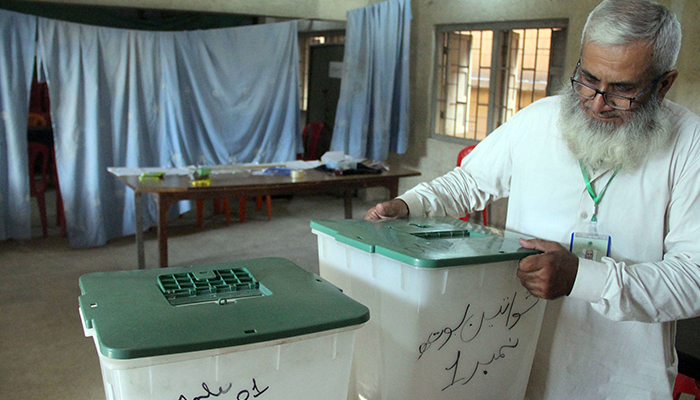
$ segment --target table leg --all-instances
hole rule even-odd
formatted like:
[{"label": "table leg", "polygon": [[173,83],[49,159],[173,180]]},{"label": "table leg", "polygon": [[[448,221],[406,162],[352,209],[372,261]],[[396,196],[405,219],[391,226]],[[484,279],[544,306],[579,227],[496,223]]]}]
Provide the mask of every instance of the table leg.
[{"label": "table leg", "polygon": [[346,189],[344,195],[344,207],[345,219],[352,219],[352,190],[350,189]]},{"label": "table leg", "polygon": [[396,179],[392,180],[392,182],[386,187],[389,189],[390,193],[390,199],[395,199],[398,195],[399,182],[399,178],[397,177]]},{"label": "table leg", "polygon": [[143,219],[142,196],[141,192],[135,192],[134,198],[135,210],[135,214],[136,232],[135,232],[137,251],[137,255],[138,269],[145,269],[145,253],[144,249],[143,226]]},{"label": "table leg", "polygon": [[168,232],[167,214],[171,204],[160,194],[156,194],[158,214],[158,221],[157,230],[159,254],[159,264],[162,269],[168,267],[168,246],[167,242]]}]

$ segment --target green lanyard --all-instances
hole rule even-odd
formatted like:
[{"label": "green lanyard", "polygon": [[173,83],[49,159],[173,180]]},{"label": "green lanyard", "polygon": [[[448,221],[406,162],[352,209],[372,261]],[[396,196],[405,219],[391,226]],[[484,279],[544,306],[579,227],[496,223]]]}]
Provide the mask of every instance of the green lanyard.
[{"label": "green lanyard", "polygon": [[614,172],[603,189],[600,193],[596,195],[591,185],[591,182],[583,163],[580,161],[580,165],[584,180],[589,194],[594,203],[594,212],[591,219],[591,223],[594,224],[597,222],[597,211],[598,205],[611,182],[620,170],[620,167],[616,168]]}]

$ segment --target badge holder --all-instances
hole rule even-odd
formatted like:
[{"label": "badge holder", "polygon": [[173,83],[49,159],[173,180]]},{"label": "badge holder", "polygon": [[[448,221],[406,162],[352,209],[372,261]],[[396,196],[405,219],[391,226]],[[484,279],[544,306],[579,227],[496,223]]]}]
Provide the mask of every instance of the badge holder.
[{"label": "badge holder", "polygon": [[596,195],[593,189],[587,172],[582,161],[580,163],[582,174],[588,192],[594,204],[594,211],[591,219],[588,233],[578,232],[573,232],[571,238],[570,251],[579,257],[600,262],[603,257],[608,257],[610,253],[611,243],[611,236],[598,234],[597,225],[597,217],[598,205],[611,182],[620,171],[620,167],[617,167],[600,193]]},{"label": "badge holder", "polygon": [[611,245],[611,237],[607,235],[601,235],[594,233],[573,232],[571,238],[570,251],[579,257],[586,259],[597,261],[601,261],[603,257],[609,257]]}]

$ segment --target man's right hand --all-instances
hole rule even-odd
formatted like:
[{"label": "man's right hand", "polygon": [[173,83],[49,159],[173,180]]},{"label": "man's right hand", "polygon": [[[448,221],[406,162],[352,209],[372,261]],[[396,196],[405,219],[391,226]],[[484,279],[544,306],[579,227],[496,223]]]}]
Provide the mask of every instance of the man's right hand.
[{"label": "man's right hand", "polygon": [[402,200],[398,199],[394,199],[389,201],[378,204],[367,212],[364,217],[365,220],[374,220],[387,219],[404,218],[408,216],[409,212],[407,204]]}]

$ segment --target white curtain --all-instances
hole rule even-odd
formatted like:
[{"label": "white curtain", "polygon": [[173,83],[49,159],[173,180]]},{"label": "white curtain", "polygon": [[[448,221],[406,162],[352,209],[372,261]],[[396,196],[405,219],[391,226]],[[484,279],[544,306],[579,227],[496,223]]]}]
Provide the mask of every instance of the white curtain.
[{"label": "white curtain", "polygon": [[[133,194],[107,172],[107,167],[181,166],[196,164],[224,164],[232,162],[274,162],[294,159],[300,151],[298,57],[296,22],[188,32],[150,32],[98,27],[39,18],[38,56],[43,66],[49,88],[58,171],[71,247],[83,247],[101,245],[111,238],[135,233]],[[143,226],[154,225],[156,218],[154,203],[149,202]],[[190,206],[182,204],[181,212]]]},{"label": "white curtain", "polygon": [[29,102],[29,91],[32,78],[35,51],[36,17],[0,10],[0,240],[29,238],[31,234],[31,211],[28,168],[27,133]]},{"label": "white curtain", "polygon": [[409,78],[409,56],[411,9],[409,0],[391,0],[355,10],[348,12],[345,45],[344,68],[331,149],[339,150],[356,158],[369,158],[375,160],[386,160],[390,151],[404,154],[408,146]]}]

